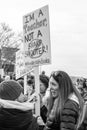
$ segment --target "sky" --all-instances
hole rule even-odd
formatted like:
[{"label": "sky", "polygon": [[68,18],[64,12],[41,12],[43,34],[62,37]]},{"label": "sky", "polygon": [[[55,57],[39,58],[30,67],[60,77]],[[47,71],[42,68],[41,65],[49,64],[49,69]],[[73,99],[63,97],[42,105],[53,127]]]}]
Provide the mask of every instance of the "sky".
[{"label": "sky", "polygon": [[52,71],[57,70],[62,70],[68,73],[69,75],[74,76],[79,76],[87,78],[87,0],[1,0],[0,3],[0,23],[2,23],[4,22],[10,26],[10,28],[12,28],[14,32],[18,33],[23,31],[23,16],[33,11],[46,5],[50,6],[49,7],[49,13],[50,27],[51,55],[51,64],[47,65],[44,65],[40,67],[40,71],[45,70],[47,75],[49,75]]}]

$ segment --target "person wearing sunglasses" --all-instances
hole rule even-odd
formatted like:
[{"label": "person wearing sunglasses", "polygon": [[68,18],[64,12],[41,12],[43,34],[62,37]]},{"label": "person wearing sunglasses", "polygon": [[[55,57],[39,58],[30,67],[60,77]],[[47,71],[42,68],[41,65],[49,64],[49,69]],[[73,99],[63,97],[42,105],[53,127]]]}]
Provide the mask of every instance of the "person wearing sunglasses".
[{"label": "person wearing sunglasses", "polygon": [[44,130],[76,130],[76,129],[78,126],[80,122],[82,112],[83,108],[83,100],[80,94],[76,88],[73,84],[70,77],[66,72],[62,71],[54,71],[56,72],[52,72],[52,74],[50,76],[49,83],[50,91],[49,106],[47,120],[45,125]]}]

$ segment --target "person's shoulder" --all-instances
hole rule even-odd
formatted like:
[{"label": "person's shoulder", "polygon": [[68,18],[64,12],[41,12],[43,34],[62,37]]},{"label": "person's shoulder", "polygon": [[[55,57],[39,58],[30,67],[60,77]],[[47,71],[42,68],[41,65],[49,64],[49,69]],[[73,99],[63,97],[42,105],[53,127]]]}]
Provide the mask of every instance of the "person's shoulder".
[{"label": "person's shoulder", "polygon": [[75,110],[73,111],[78,111],[79,109],[79,103],[78,99],[75,94],[71,94],[66,101],[64,105],[64,108],[66,109]]},{"label": "person's shoulder", "polygon": [[73,92],[68,98],[65,103],[65,106],[67,106],[71,108],[77,108],[78,110],[79,106],[79,101],[77,97]]},{"label": "person's shoulder", "polygon": [[76,101],[69,99],[68,98],[64,105],[64,108],[71,109],[71,110],[74,109],[76,110],[79,109],[79,105]]},{"label": "person's shoulder", "polygon": [[67,120],[67,122],[72,120],[72,122],[78,118],[79,111],[79,107],[78,103],[70,99],[67,99],[67,100],[64,105],[62,112],[61,116],[62,114],[62,120],[66,122],[66,118]]}]

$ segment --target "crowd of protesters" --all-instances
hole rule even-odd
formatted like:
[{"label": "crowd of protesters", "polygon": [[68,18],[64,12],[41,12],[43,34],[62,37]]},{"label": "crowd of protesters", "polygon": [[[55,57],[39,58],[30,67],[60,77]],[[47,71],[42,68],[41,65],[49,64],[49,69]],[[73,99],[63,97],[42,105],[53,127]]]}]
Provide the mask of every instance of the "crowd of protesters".
[{"label": "crowd of protesters", "polygon": [[40,115],[35,117],[34,110],[35,103],[38,102],[34,100],[31,102],[28,101],[31,96],[35,91],[35,80],[34,75],[29,74],[27,77],[27,92],[28,93],[24,94],[24,78],[22,77],[16,80],[15,76],[6,76],[2,78],[0,76],[0,130],[87,130],[87,120],[85,114],[86,110],[87,92],[87,79],[82,78],[78,78],[74,84],[71,79],[71,78],[66,72],[62,71],[53,71],[50,75],[49,77],[46,75],[44,71],[39,75],[40,95]]}]

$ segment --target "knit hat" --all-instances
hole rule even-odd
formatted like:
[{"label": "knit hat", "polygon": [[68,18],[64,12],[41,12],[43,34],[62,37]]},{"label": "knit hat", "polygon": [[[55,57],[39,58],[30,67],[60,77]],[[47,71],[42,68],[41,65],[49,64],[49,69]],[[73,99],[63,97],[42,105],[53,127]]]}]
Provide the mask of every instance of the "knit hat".
[{"label": "knit hat", "polygon": [[49,77],[45,75],[41,74],[40,76],[40,80],[45,86],[47,90],[49,82]]},{"label": "knit hat", "polygon": [[20,95],[22,91],[22,86],[20,84],[13,80],[8,80],[10,81],[4,81],[0,83],[0,98],[2,99],[9,100],[13,100],[17,99]]}]

